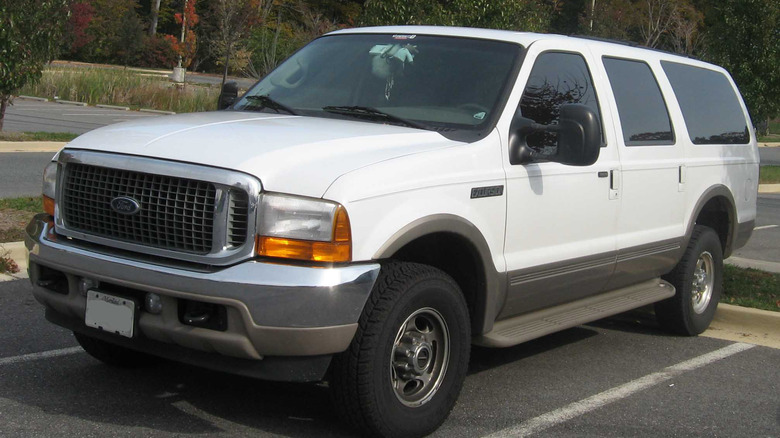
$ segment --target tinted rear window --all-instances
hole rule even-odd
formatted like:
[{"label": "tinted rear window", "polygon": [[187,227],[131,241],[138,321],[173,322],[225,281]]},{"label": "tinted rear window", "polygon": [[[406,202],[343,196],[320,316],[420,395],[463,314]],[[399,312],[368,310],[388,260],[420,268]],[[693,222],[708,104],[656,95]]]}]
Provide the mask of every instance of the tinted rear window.
[{"label": "tinted rear window", "polygon": [[745,116],[743,112],[736,94],[726,76],[719,72],[677,63],[662,61],[663,68],[673,88],[683,114],[691,140],[695,144],[745,144],[749,142],[749,133]]},{"label": "tinted rear window", "polygon": [[670,145],[675,143],[668,111],[659,87],[649,66],[645,62],[604,57],[603,60],[615,98],[621,123],[625,145],[629,146],[642,145]]}]

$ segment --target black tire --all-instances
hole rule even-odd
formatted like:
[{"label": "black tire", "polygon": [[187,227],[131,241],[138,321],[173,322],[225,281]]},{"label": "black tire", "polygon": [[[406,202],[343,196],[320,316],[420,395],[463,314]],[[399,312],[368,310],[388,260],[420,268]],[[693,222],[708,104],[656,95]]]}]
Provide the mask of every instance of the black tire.
[{"label": "black tire", "polygon": [[706,226],[696,225],[686,251],[677,266],[663,278],[676,287],[676,293],[673,297],[655,304],[656,317],[661,327],[675,333],[687,336],[695,336],[705,331],[709,326],[713,318],[722,293],[723,255],[720,239],[714,230]]},{"label": "black tire", "polygon": [[125,368],[135,368],[153,365],[160,362],[160,358],[126,348],[80,333],[74,331],[74,336],[81,347],[92,357],[110,366]]},{"label": "black tire", "polygon": [[[331,369],[331,388],[336,408],[342,418],[367,435],[387,437],[416,437],[429,434],[439,427],[448,416],[457,399],[467,371],[470,349],[470,320],[465,300],[458,286],[451,277],[437,269],[419,264],[390,262],[383,265],[376,283],[359,321],[359,328],[348,350],[334,358]],[[430,381],[424,382],[430,374]]]}]

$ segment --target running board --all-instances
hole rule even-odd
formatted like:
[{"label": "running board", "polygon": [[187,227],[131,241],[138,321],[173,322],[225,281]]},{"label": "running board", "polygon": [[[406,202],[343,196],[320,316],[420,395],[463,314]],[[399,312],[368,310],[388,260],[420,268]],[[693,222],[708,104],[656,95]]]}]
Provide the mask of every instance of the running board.
[{"label": "running board", "polygon": [[617,314],[671,297],[675,294],[675,288],[669,283],[660,279],[655,279],[636,285],[557,306],[514,317],[496,322],[492,331],[484,335],[473,338],[472,342],[476,345],[488,347],[508,347],[562,330]]}]

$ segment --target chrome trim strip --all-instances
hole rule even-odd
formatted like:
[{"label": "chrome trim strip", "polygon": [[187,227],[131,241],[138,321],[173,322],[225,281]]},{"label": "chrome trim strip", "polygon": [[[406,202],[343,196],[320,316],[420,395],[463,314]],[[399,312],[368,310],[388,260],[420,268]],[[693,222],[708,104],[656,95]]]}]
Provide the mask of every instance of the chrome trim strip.
[{"label": "chrome trim strip", "polygon": [[562,266],[557,266],[553,268],[530,272],[525,274],[512,276],[510,279],[510,286],[517,286],[528,282],[542,280],[556,277],[573,273],[611,265],[615,264],[615,256],[613,252],[609,256],[583,262]]},{"label": "chrome trim strip", "polygon": [[[255,219],[262,187],[261,182],[252,176],[239,172],[223,169],[185,163],[127,155],[68,149],[64,149],[59,155],[58,185],[56,190],[55,221],[58,233],[65,236],[124,250],[190,262],[221,266],[229,265],[254,256]],[[193,254],[158,248],[106,238],[70,229],[59,211],[64,183],[65,171],[70,163],[75,163],[177,177],[210,182],[216,185],[217,191],[215,218],[215,226],[211,253],[205,255]],[[249,197],[248,227],[247,238],[240,247],[227,247],[227,236],[229,209],[229,192],[231,188],[245,191]]]},{"label": "chrome trim strip", "polygon": [[627,251],[618,255],[618,262],[622,262],[644,257],[678,250],[681,248],[681,244],[679,240],[675,240],[674,242],[661,244],[636,250],[622,250],[620,251]]}]

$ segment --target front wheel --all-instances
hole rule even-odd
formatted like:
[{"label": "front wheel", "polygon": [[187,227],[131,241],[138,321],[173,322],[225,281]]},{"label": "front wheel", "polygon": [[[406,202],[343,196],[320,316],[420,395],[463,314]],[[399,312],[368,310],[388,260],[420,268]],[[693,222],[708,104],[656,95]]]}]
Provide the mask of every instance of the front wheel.
[{"label": "front wheel", "polygon": [[332,391],[337,410],[350,423],[370,436],[397,437],[415,437],[431,433],[447,418],[458,397],[468,366],[470,342],[470,324],[467,306],[458,285],[446,274],[432,267],[417,264],[392,262],[384,265],[359,322],[359,328],[348,350],[334,358],[332,366]]},{"label": "front wheel", "polygon": [[655,313],[660,325],[673,332],[688,336],[694,336],[706,331],[713,318],[722,292],[723,254],[719,237],[714,230],[706,226],[696,225],[686,251],[678,265],[663,278],[673,284],[677,291],[675,296],[655,304]]}]

